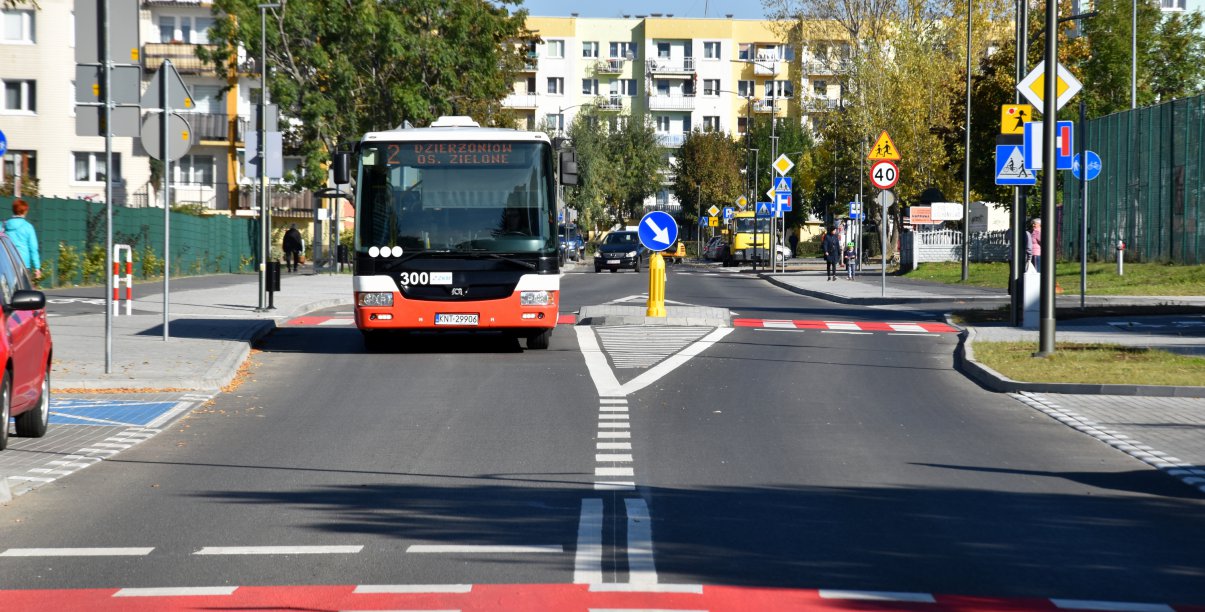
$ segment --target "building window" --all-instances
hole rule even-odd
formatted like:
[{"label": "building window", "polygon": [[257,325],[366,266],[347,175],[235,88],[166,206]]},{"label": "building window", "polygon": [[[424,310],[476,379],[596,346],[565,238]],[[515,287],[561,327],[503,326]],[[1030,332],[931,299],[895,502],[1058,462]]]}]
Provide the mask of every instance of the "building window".
[{"label": "building window", "polygon": [[564,114],[546,114],[545,124],[547,128],[559,132],[564,130]]},{"label": "building window", "polygon": [[671,45],[665,42],[657,43],[657,50],[658,58],[663,59],[669,59],[671,56]]},{"label": "building window", "polygon": [[582,93],[585,95],[599,95],[599,83],[598,79],[582,79]]},{"label": "building window", "polygon": [[720,92],[720,79],[704,79],[703,92],[704,96],[718,96]]},{"label": "building window", "polygon": [[743,60],[748,60],[752,59],[752,53],[753,45],[750,43],[740,43],[738,47],[738,59]]},{"label": "building window", "polygon": [[161,15],[158,19],[159,43],[165,43],[176,42],[194,44],[209,44],[208,31],[215,21],[212,17],[198,16],[183,16]]},{"label": "building window", "polygon": [[738,82],[738,94],[742,97],[750,97],[754,95],[755,91],[755,82],[751,80],[742,80]]},{"label": "building window", "polygon": [[668,207],[669,203],[669,193],[668,189],[662,188],[657,192],[656,197],[656,204],[658,208],[664,208]]},{"label": "building window", "polygon": [[7,111],[36,112],[36,83],[32,80],[3,80],[3,105],[0,110]]},{"label": "building window", "polygon": [[765,98],[789,98],[793,97],[793,82],[786,80],[770,80],[765,82],[764,86]]},{"label": "building window", "polygon": [[546,57],[551,58],[564,58],[564,40],[550,40],[546,42]]},{"label": "building window", "polygon": [[703,128],[705,132],[716,131],[720,131],[720,116],[704,116],[703,121]]},{"label": "building window", "polygon": [[175,167],[175,183],[208,186],[214,186],[214,155],[186,155],[177,161]]},{"label": "building window", "polygon": [[664,79],[657,79],[655,82],[658,97],[659,96],[668,96],[670,92],[670,85],[668,80]]},{"label": "building window", "polygon": [[16,10],[11,9],[0,11],[0,42],[7,43],[35,43],[35,13],[31,10]]},{"label": "building window", "polygon": [[3,184],[15,176],[26,177],[37,177],[36,151],[22,151],[8,150],[3,156],[0,166],[0,184]]},{"label": "building window", "polygon": [[[618,84],[618,90],[620,95],[629,96],[635,96],[637,92],[636,83],[636,79],[618,79],[614,82]],[[612,92],[616,91],[613,87]]]},{"label": "building window", "polygon": [[599,58],[599,43],[596,41],[588,41],[582,43],[582,58]]},{"label": "building window", "polygon": [[[73,152],[74,164],[73,177],[75,182],[102,182],[106,181],[105,152]],[[113,181],[121,181],[121,159],[119,153],[112,153],[113,167]]]},{"label": "building window", "polygon": [[1163,11],[1186,11],[1186,0],[1161,0],[1161,7]]},{"label": "building window", "polygon": [[815,96],[822,97],[827,97],[827,81],[823,80],[817,80],[813,82],[813,92]]},{"label": "building window", "polygon": [[629,53],[633,59],[637,56],[637,47],[636,43],[628,42],[611,42],[609,46],[610,58],[617,59],[625,59],[629,57]]},{"label": "building window", "polygon": [[737,132],[740,134],[744,134],[747,132],[748,122],[748,117],[738,117],[737,122]]},{"label": "building window", "polygon": [[704,59],[720,59],[721,55],[721,43],[717,41],[703,42]]},{"label": "building window", "polygon": [[662,133],[666,133],[670,131],[670,117],[662,115],[655,118],[656,126],[656,131]]},{"label": "building window", "polygon": [[564,81],[563,77],[549,77],[547,80],[547,91],[549,94],[560,95],[564,93]]}]

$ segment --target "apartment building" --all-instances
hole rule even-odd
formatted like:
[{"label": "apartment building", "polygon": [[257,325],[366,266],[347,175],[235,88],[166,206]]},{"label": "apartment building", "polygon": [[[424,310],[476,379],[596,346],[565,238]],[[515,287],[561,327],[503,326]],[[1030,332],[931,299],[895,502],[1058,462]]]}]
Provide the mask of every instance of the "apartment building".
[{"label": "apartment building", "polygon": [[[24,7],[0,10],[0,82],[5,90],[0,111],[0,127],[10,144],[0,167],[0,185],[17,175],[36,176],[42,196],[103,200],[105,173],[103,137],[75,135],[75,65],[74,0],[39,0],[39,9]],[[210,2],[199,0],[143,0],[138,3],[139,57],[145,88],[166,59],[170,60],[192,94],[193,108],[177,111],[186,118],[199,142],[171,166],[172,204],[194,203],[211,210],[236,212],[249,209],[251,180],[243,175],[244,139],[260,89],[256,61],[241,61],[238,75],[222,75],[196,57],[197,45],[210,45],[207,32],[214,22]],[[150,159],[137,137],[114,137],[114,202],[131,206],[162,206],[158,184],[152,184]],[[298,160],[285,158],[285,172],[297,166]],[[307,200],[296,203],[302,208],[311,206]]]},{"label": "apartment building", "polygon": [[[591,106],[601,113],[619,116],[646,113],[654,124],[659,141],[670,157],[692,129],[708,129],[743,135],[750,118],[772,116],[784,121],[790,116],[808,125],[817,113],[836,107],[841,91],[833,72],[845,47],[837,41],[795,50],[774,22],[758,20],[676,18],[668,14],[617,18],[529,17],[528,26],[541,40],[529,48],[527,68],[516,81],[514,93],[504,100],[504,105],[520,114],[519,128],[565,131],[583,107]],[[658,208],[676,208],[676,200],[668,189],[669,176],[648,206]]]}]

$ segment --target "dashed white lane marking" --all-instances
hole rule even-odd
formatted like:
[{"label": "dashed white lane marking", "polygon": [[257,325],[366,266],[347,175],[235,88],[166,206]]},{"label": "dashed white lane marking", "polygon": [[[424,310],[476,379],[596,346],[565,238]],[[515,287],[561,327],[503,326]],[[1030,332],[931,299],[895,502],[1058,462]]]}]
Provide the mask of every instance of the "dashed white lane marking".
[{"label": "dashed white lane marking", "polygon": [[472,592],[473,585],[467,584],[450,584],[446,585],[357,585],[352,594],[430,594],[453,593],[463,594]]},{"label": "dashed white lane marking", "polygon": [[598,438],[607,439],[630,439],[632,433],[621,431],[602,431],[598,432]]},{"label": "dashed white lane marking", "polygon": [[646,502],[642,499],[624,499],[627,516],[628,552],[629,583],[646,585],[658,583],[658,578],[654,561],[651,522]]},{"label": "dashed white lane marking", "polygon": [[155,549],[151,547],[123,547],[117,548],[92,547],[88,548],[12,548],[0,553],[0,557],[76,557],[99,556],[144,556],[149,554]]},{"label": "dashed white lane marking", "polygon": [[407,553],[511,553],[528,554],[563,553],[563,546],[559,545],[412,545],[407,548]]},{"label": "dashed white lane marking", "polygon": [[590,584],[589,592],[615,592],[638,593],[670,593],[693,594],[701,595],[703,591],[703,585],[681,584],[639,584],[617,583]]},{"label": "dashed white lane marking", "polygon": [[1051,603],[1060,609],[1073,610],[1084,610],[1118,612],[1174,612],[1172,607],[1162,604],[1136,603],[1058,599],[1050,599]]},{"label": "dashed white lane marking", "polygon": [[628,408],[626,404],[620,405],[604,405],[600,406],[600,412],[607,412],[624,413],[628,412]]},{"label": "dashed white lane marking", "polygon": [[164,597],[187,596],[210,596],[231,595],[240,587],[236,586],[218,586],[214,587],[162,587],[140,588],[123,588],[114,593],[112,597]]},{"label": "dashed white lane marking", "polygon": [[595,476],[611,477],[628,476],[634,476],[634,468],[630,467],[597,467],[595,470]]},{"label": "dashed white lane marking", "polygon": [[825,330],[823,330],[819,333],[826,334],[836,334],[859,335],[872,335],[872,332],[856,331]]},{"label": "dashed white lane marking", "polygon": [[830,330],[841,330],[860,331],[861,329],[858,323],[833,321],[825,321],[825,323]]},{"label": "dashed white lane marking", "polygon": [[583,499],[582,502],[575,558],[574,584],[587,584],[602,582],[602,567],[603,499]]},{"label": "dashed white lane marking", "polygon": [[333,545],[323,546],[241,546],[219,547],[204,547],[192,554],[197,555],[276,555],[299,554],[352,554],[359,553],[363,549],[363,545]]},{"label": "dashed white lane marking", "polygon": [[596,442],[596,450],[631,450],[632,446],[630,442]]},{"label": "dashed white lane marking", "polygon": [[927,333],[928,330],[925,329],[919,325],[913,324],[890,323],[887,325],[895,331],[900,332],[923,333]]},{"label": "dashed white lane marking", "polygon": [[624,420],[629,418],[627,413],[606,412],[602,412],[599,416],[600,419],[613,420]]},{"label": "dashed white lane marking", "polygon": [[926,593],[892,592],[841,590],[819,589],[819,596],[823,599],[832,599],[899,602],[924,603],[936,603],[933,595]]},{"label": "dashed white lane marking", "polygon": [[596,462],[632,462],[634,457],[630,454],[596,454]]},{"label": "dashed white lane marking", "polygon": [[604,428],[611,429],[626,429],[630,428],[630,424],[628,422],[618,421],[600,421],[598,425],[600,429]]},{"label": "dashed white lane marking", "polygon": [[626,404],[628,403],[626,398],[605,398],[600,398],[600,404]]}]

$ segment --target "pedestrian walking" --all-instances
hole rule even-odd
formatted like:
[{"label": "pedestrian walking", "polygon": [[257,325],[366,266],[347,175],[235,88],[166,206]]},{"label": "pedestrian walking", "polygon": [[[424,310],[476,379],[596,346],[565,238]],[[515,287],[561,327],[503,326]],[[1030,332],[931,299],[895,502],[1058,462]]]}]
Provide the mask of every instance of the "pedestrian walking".
[{"label": "pedestrian walking", "polygon": [[857,261],[857,255],[854,242],[848,242],[843,253],[843,257],[847,275],[847,280],[853,280]]},{"label": "pedestrian walking", "polygon": [[827,280],[832,281],[837,280],[836,271],[837,265],[841,257],[842,251],[839,238],[834,227],[830,227],[827,234],[824,238],[822,244],[826,262],[826,266]]},{"label": "pedestrian walking", "polygon": [[1042,254],[1041,243],[1041,220],[1036,218],[1030,221],[1030,231],[1026,233],[1026,254],[1028,259],[1039,273],[1041,272],[1041,258]]},{"label": "pedestrian walking", "polygon": [[4,222],[4,228],[12,240],[26,268],[31,271],[35,280],[41,280],[40,258],[38,242],[35,229],[25,218],[29,206],[22,198],[14,199],[12,206],[13,216]]},{"label": "pedestrian walking", "polygon": [[303,249],[303,240],[300,233],[295,224],[291,224],[289,229],[285,232],[282,243],[282,249],[285,255],[285,261],[287,269],[291,272],[297,272],[300,255]]}]

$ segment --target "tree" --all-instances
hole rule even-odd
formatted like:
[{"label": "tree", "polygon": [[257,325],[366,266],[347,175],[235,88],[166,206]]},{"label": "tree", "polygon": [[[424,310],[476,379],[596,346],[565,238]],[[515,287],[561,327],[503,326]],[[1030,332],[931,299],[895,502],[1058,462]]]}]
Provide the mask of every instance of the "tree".
[{"label": "tree", "polygon": [[786,216],[787,223],[793,226],[801,225],[810,211],[803,205],[805,194],[815,188],[816,178],[812,170],[814,139],[797,118],[778,118],[775,125],[767,118],[763,120],[757,118],[751,123],[749,131],[749,147],[757,150],[755,167],[759,170],[753,187],[754,201],[761,201],[771,186],[771,179],[779,175],[770,167],[777,157],[771,144],[771,137],[777,137],[777,154],[788,156],[795,165],[789,174],[793,179],[792,192],[792,203],[798,202]]},{"label": "tree", "polygon": [[[509,12],[508,6],[518,0],[449,0],[445,2],[417,4],[400,0],[291,0],[268,12],[267,54],[271,100],[280,106],[282,115],[299,121],[288,123],[286,138],[305,156],[306,187],[315,188],[325,185],[324,163],[340,140],[357,138],[367,131],[391,129],[406,121],[421,126],[444,114],[466,114],[490,126],[503,117],[500,100],[511,91],[514,70],[522,64],[521,47],[514,42],[533,36],[525,30],[526,11]],[[219,16],[209,35],[219,48],[211,53],[201,47],[197,54],[235,75],[248,69],[239,65],[237,49],[245,49],[247,58],[260,58],[260,15],[256,0],[213,0],[212,11]]]},{"label": "tree", "polygon": [[598,229],[613,223],[622,223],[637,217],[644,200],[654,193],[661,181],[660,173],[665,167],[665,162],[652,125],[645,115],[613,117],[611,121],[602,121],[603,117],[594,106],[584,106],[574,119],[568,133],[578,156],[580,185],[567,191],[566,200],[578,211],[584,225]]},{"label": "tree", "polygon": [[1205,20],[1201,12],[1188,13],[1169,13],[1164,15],[1157,27],[1150,51],[1146,57],[1144,72],[1149,75],[1148,84],[1155,101],[1161,102],[1193,95],[1200,92],[1205,84],[1205,39],[1203,35]]},{"label": "tree", "polygon": [[[1083,83],[1090,84],[1080,95],[1084,95],[1089,116],[1097,117],[1129,109],[1131,96],[1131,0],[1098,0],[1094,5],[1097,15],[1084,21],[1083,32],[1092,52],[1078,67],[1077,75]],[[1138,2],[1138,55],[1139,59],[1138,104],[1142,107],[1154,101],[1154,96],[1148,86],[1150,71],[1142,69],[1149,61],[1151,47],[1160,14],[1159,6],[1150,2]]]},{"label": "tree", "polygon": [[695,223],[703,215],[706,207],[712,204],[726,204],[735,200],[744,190],[744,179],[741,174],[745,158],[743,148],[726,133],[715,131],[702,132],[696,129],[689,134],[677,155],[672,170],[674,174],[673,189],[682,207],[682,222],[688,225]]},{"label": "tree", "polygon": [[611,161],[618,167],[620,174],[621,198],[620,218],[616,221],[633,220],[640,218],[644,200],[655,193],[662,182],[661,171],[667,169],[667,159],[657,137],[654,126],[648,115],[640,113],[631,117],[614,131],[609,141],[611,145]]}]

